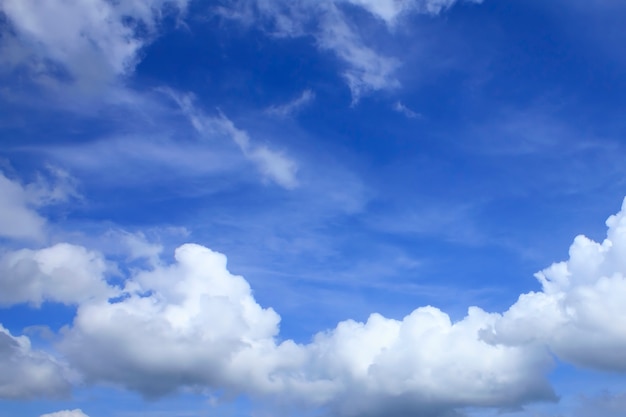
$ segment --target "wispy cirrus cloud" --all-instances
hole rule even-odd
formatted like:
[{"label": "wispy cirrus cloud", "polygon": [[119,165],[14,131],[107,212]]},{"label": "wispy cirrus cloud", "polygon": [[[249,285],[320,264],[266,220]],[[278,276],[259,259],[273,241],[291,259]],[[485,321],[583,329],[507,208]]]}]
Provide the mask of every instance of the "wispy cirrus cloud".
[{"label": "wispy cirrus cloud", "polygon": [[297,112],[310,103],[315,99],[315,94],[311,89],[306,89],[295,99],[287,103],[279,105],[271,106],[265,110],[268,114],[280,117],[286,117],[293,114]]},{"label": "wispy cirrus cloud", "polygon": [[[367,0],[328,0],[318,1],[304,0],[296,2],[277,1],[273,2],[258,1],[252,2],[229,1],[216,10],[223,16],[241,21],[248,25],[260,26],[273,36],[286,37],[312,36],[315,40],[315,44],[320,50],[333,52],[343,64],[342,73],[351,91],[353,105],[363,96],[373,91],[394,89],[401,86],[395,72],[403,64],[400,58],[382,53],[371,39],[365,39],[358,30],[344,6],[349,5],[364,9],[372,17],[383,22],[388,29],[393,30],[403,16],[411,14],[423,14],[436,15],[455,5],[459,0],[409,0],[405,1],[385,0],[381,1]],[[483,0],[465,0],[480,4]]]},{"label": "wispy cirrus cloud", "polygon": [[189,94],[181,94],[168,89],[162,90],[174,99],[197,132],[202,135],[207,136],[225,135],[233,141],[245,157],[254,164],[265,179],[273,182],[287,189],[293,189],[298,186],[297,173],[298,167],[297,163],[282,152],[273,150],[268,146],[254,143],[247,132],[235,126],[233,122],[220,111],[217,116],[209,116],[196,106],[193,95]]},{"label": "wispy cirrus cloud", "polygon": [[393,110],[411,119],[417,119],[422,118],[421,114],[411,109],[401,102],[397,101],[398,102],[395,102],[393,106]]}]

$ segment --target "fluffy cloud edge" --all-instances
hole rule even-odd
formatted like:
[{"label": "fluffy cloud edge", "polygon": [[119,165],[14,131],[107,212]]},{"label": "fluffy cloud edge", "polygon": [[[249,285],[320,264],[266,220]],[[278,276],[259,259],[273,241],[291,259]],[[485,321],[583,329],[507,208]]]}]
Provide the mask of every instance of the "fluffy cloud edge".
[{"label": "fluffy cloud edge", "polygon": [[66,376],[68,373],[65,367],[49,354],[32,349],[30,339],[25,336],[14,336],[0,324],[0,370],[0,399],[11,400],[29,400],[39,398],[65,398],[69,396],[71,391],[71,383]]}]

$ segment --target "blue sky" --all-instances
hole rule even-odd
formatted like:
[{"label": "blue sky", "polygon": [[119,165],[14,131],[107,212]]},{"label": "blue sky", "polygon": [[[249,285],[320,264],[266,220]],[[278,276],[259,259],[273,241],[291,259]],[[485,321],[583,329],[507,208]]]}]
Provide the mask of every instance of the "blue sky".
[{"label": "blue sky", "polygon": [[626,4],[612,1],[463,0],[137,0],[118,2],[106,0],[0,0],[0,417],[263,416],[589,417],[626,415],[626,307],[626,246],[625,87],[626,57],[620,47],[626,39]]}]

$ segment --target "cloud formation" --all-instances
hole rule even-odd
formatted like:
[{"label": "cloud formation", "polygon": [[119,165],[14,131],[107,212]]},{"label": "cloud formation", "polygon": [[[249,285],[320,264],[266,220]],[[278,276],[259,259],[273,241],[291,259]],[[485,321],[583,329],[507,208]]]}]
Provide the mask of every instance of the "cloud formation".
[{"label": "cloud formation", "polygon": [[232,275],[226,270],[226,257],[201,246],[189,244],[176,249],[174,264],[140,272],[127,282],[124,295],[113,301],[104,300],[82,304],[78,310],[72,327],[66,334],[60,346],[61,351],[92,380],[114,382],[140,392],[149,397],[160,396],[186,386],[228,387],[241,390],[245,386],[271,384],[267,368],[273,368],[273,361],[280,361],[291,356],[275,346],[273,338],[278,332],[279,317],[273,310],[260,307],[253,298],[248,283],[241,277]]},{"label": "cloud formation", "polygon": [[414,111],[399,101],[397,101],[393,106],[393,110],[404,115],[405,116],[412,119],[421,118],[422,116],[421,114]]},{"label": "cloud formation", "polygon": [[14,336],[6,329],[0,324],[0,375],[0,399],[11,400],[22,400],[38,398],[58,398],[68,396],[72,386],[64,376],[65,370],[57,361],[48,354],[31,349],[30,340],[25,336]]},{"label": "cloud formation", "polygon": [[65,410],[41,415],[40,417],[89,417],[80,409],[76,409],[72,410]]},{"label": "cloud formation", "polygon": [[195,106],[193,96],[189,94],[180,94],[168,89],[162,90],[175,100],[196,131],[200,134],[206,136],[225,136],[232,140],[246,158],[255,165],[257,169],[262,175],[264,179],[269,180],[287,189],[293,189],[298,186],[297,173],[298,167],[296,162],[281,152],[271,149],[267,146],[253,143],[247,132],[236,127],[234,123],[222,113],[213,117],[205,114]]},{"label": "cloud formation", "polygon": [[272,115],[280,117],[286,117],[298,111],[308,104],[312,102],[315,98],[315,94],[311,89],[306,89],[295,99],[285,104],[272,106],[267,109],[266,112]]},{"label": "cloud formation", "polygon": [[399,321],[373,313],[366,322],[344,321],[331,330],[315,335],[310,343],[300,344],[279,338],[279,316],[270,308],[262,308],[256,301],[246,280],[227,271],[225,256],[198,245],[187,244],[176,250],[175,263],[138,272],[127,281],[124,295],[114,300],[91,300],[80,305],[74,321],[58,348],[89,380],[112,382],[154,398],[187,387],[202,387],[277,399],[286,403],[325,408],[340,416],[371,415],[418,413],[441,415],[466,407],[515,407],[534,401],[556,399],[546,377],[552,363],[548,348],[562,359],[593,368],[626,372],[620,353],[626,346],[620,324],[624,315],[621,301],[626,293],[623,271],[626,248],[626,208],[608,219],[608,238],[600,244],[579,236],[570,249],[570,259],[536,274],[543,286],[542,292],[524,294],[507,312],[497,315],[472,306],[465,318],[453,323],[448,315],[434,307],[420,307]]},{"label": "cloud formation", "polygon": [[39,208],[65,201],[77,194],[73,186],[73,180],[63,171],[51,169],[52,181],[40,175],[37,180],[28,184],[23,184],[18,181],[7,178],[4,173],[0,172],[0,212],[0,237],[19,239],[42,240],[45,236],[45,230],[46,220],[37,212]]},{"label": "cloud formation", "polygon": [[106,262],[101,254],[88,250],[83,247],[65,243],[61,243],[50,247],[38,250],[23,249],[6,253],[0,257],[0,306],[8,306],[23,303],[28,303],[37,307],[46,301],[67,304],[78,304],[94,298],[106,298],[114,295],[114,290],[106,284],[105,274],[108,269]]},{"label": "cloud formation", "polygon": [[[226,256],[194,243],[179,247],[171,264],[160,259],[160,247],[149,244],[142,235],[124,235],[131,258],[142,257],[151,261],[140,268],[120,268],[129,272],[121,290],[106,285],[107,265],[102,256],[78,246],[61,244],[44,249],[15,251],[4,255],[0,280],[4,305],[27,302],[37,305],[44,301],[78,304],[74,322],[62,331],[56,349],[89,382],[113,383],[153,399],[188,388],[268,399],[290,406],[323,409],[336,416],[428,415],[433,416],[453,415],[467,407],[513,408],[537,401],[553,401],[557,399],[546,377],[552,366],[551,352],[564,361],[594,369],[626,372],[623,354],[626,342],[621,324],[626,318],[622,300],[626,295],[626,199],[621,211],[607,220],[608,234],[601,244],[579,235],[570,248],[570,258],[535,274],[543,289],[522,295],[506,312],[498,315],[472,306],[465,317],[455,322],[444,312],[432,306],[421,307],[399,320],[373,313],[365,322],[343,320],[334,328],[314,335],[308,344],[280,338],[280,316],[272,309],[258,304],[246,279],[228,272]],[[0,378],[0,398],[25,398],[62,395],[69,390],[64,368],[48,354],[32,351],[28,337],[16,337],[0,326],[1,367],[24,376],[18,383]]]},{"label": "cloud formation", "polygon": [[35,0],[1,0],[0,9],[10,24],[2,33],[0,63],[6,67],[23,69],[44,85],[59,81],[72,81],[84,88],[91,88],[95,85],[108,82],[133,70],[138,60],[138,51],[156,35],[157,24],[169,9],[181,14],[185,9],[188,0],[138,0],[115,2],[100,0],[85,1],[77,0],[52,0],[42,3]]},{"label": "cloud formation", "polygon": [[426,409],[449,409],[466,406],[515,406],[529,401],[555,398],[544,376],[551,360],[541,348],[494,345],[478,339],[480,329],[493,325],[498,316],[473,307],[462,321],[453,324],[446,314],[433,307],[419,308],[402,320],[393,320],[374,314],[364,323],[349,321],[339,323],[335,329],[316,335],[311,343],[303,345],[278,339],[280,317],[271,309],[262,308],[256,301],[246,280],[227,271],[225,256],[198,245],[187,244],[177,249],[174,264],[139,272],[127,283],[124,295],[114,300],[91,301],[80,305],[72,327],[66,331],[58,349],[91,381],[113,382],[153,398],[187,387],[207,387],[260,396],[274,396],[287,403],[330,408],[338,415],[352,416],[376,410],[382,414],[387,406],[400,403],[413,413]]},{"label": "cloud formation", "polygon": [[[349,5],[363,9],[375,19],[380,20],[391,30],[397,25],[401,17],[412,13],[436,15],[453,6],[459,0],[324,0],[320,1],[302,0],[293,2],[284,0],[269,2],[259,0],[252,2],[243,2],[234,0],[219,9],[223,16],[239,20],[247,24],[260,26],[273,36],[286,37],[312,36],[318,49],[332,52],[344,64],[343,75],[351,91],[353,104],[357,102],[362,96],[372,91],[393,89],[401,85],[394,73],[402,63],[400,59],[382,53],[360,34],[345,7]],[[483,0],[465,0],[474,3],[479,3]]]},{"label": "cloud formation", "polygon": [[621,211],[607,219],[608,234],[602,243],[596,242],[582,235],[577,236],[570,248],[568,260],[554,264],[535,275],[542,286],[542,291],[525,294],[509,309],[497,323],[490,336],[495,342],[510,345],[519,345],[544,342],[559,357],[577,365],[610,371],[626,372],[626,357],[621,353],[626,347],[626,333],[622,324],[626,321],[626,309],[623,302],[626,292],[626,199]]}]

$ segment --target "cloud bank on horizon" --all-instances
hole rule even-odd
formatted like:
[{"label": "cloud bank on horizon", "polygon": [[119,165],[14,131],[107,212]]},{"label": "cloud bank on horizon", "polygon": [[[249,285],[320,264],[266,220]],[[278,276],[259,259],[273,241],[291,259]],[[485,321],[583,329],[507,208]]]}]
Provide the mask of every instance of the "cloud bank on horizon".
[{"label": "cloud bank on horizon", "polygon": [[[447,38],[446,18],[471,26],[480,12],[510,18],[492,2],[476,0],[395,0],[251,1],[135,0],[126,2],[55,0],[42,5],[34,1],[0,0],[0,99],[9,116],[0,118],[0,131],[7,138],[0,159],[0,417],[17,414],[45,417],[96,417],[137,413],[116,407],[114,399],[132,395],[158,403],[172,400],[175,408],[161,415],[182,413],[182,396],[195,395],[196,416],[211,408],[239,415],[266,411],[273,415],[477,417],[513,411],[546,417],[552,411],[584,417],[594,402],[609,415],[622,404],[626,373],[626,306],[626,203],[606,221],[606,237],[598,238],[598,229],[576,236],[565,259],[537,272],[529,289],[512,270],[558,259],[552,244],[567,242],[580,215],[607,211],[596,205],[605,189],[624,197],[619,126],[567,130],[552,97],[502,99],[491,81],[511,69],[490,55],[491,62],[468,59],[459,37]],[[562,401],[563,380],[584,371],[600,380],[576,406],[572,401],[582,388],[570,387]],[[585,200],[589,202],[569,224],[558,216]],[[614,375],[605,398],[596,394],[608,374]],[[426,35],[437,39],[450,56],[438,55]],[[541,246],[540,231],[560,235]],[[492,277],[494,270],[513,278],[511,282]],[[406,54],[400,42],[416,40]],[[480,69],[462,69],[464,58]],[[527,115],[542,114],[536,127]],[[467,102],[488,106],[477,112]],[[432,54],[415,73],[416,63]],[[535,165],[551,168],[541,175]],[[446,73],[443,82],[431,74]]]}]

